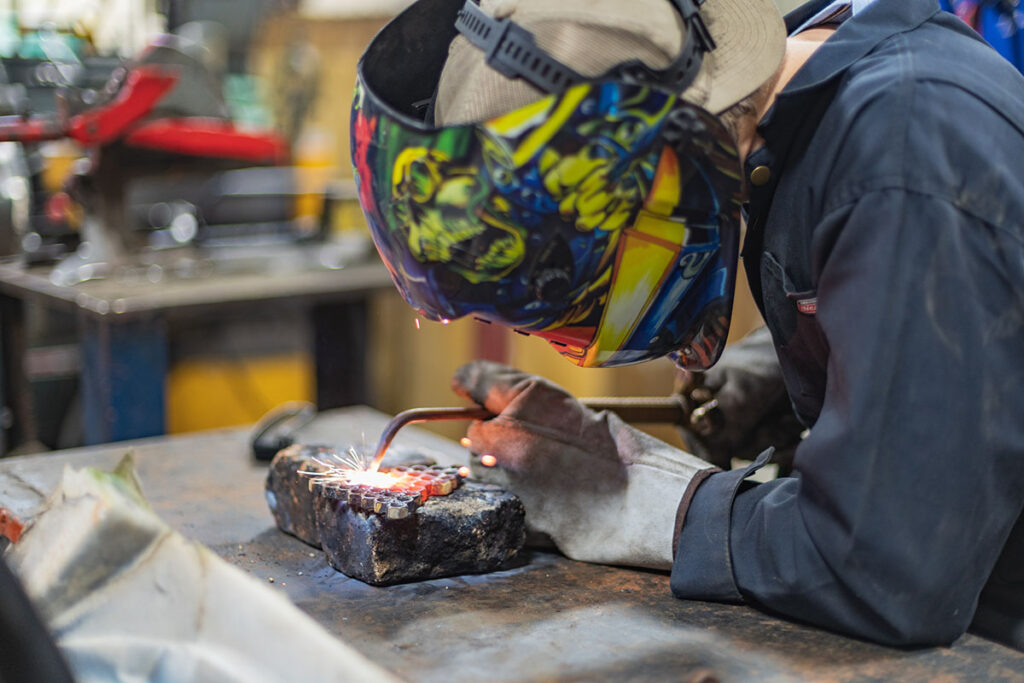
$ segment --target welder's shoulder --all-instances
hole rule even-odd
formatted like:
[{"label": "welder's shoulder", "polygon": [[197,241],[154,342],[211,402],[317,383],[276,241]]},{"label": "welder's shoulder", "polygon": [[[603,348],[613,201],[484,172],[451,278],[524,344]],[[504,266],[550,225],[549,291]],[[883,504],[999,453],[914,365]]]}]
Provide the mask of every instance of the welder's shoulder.
[{"label": "welder's shoulder", "polygon": [[838,87],[831,110],[833,131],[842,131],[843,143],[833,168],[834,204],[853,201],[866,193],[888,189],[901,190],[947,201],[989,223],[1004,220],[1007,213],[1024,212],[1024,76],[984,43],[942,25],[926,25],[917,30],[892,36],[855,64]]}]

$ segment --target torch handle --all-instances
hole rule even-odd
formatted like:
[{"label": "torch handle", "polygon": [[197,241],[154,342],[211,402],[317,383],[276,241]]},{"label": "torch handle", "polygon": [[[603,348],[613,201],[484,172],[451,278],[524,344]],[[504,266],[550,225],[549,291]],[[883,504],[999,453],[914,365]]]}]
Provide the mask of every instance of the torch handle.
[{"label": "torch handle", "polygon": [[[607,410],[616,413],[623,421],[635,423],[654,423],[685,424],[687,415],[683,405],[677,397],[601,397],[580,399],[581,403],[595,411]],[[413,422],[488,419],[495,416],[488,410],[478,406],[417,408],[404,411],[396,415],[387,423],[378,442],[374,456],[369,469],[376,472],[387,449],[397,433],[404,426]]]}]

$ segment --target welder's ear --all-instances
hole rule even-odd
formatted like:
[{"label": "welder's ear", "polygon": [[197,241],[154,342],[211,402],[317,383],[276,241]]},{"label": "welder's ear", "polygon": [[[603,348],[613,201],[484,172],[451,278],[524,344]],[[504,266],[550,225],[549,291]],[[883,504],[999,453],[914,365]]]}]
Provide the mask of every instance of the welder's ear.
[{"label": "welder's ear", "polygon": [[456,370],[452,380],[452,390],[457,394],[478,403],[496,414],[500,413],[522,390],[524,384],[528,383],[532,376],[509,366],[497,362],[480,360],[465,364]]}]

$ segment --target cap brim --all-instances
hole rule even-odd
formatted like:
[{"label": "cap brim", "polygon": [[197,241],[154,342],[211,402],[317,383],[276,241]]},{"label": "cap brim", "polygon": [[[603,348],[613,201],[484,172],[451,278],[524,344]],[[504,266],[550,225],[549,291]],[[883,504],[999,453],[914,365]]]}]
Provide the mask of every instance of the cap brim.
[{"label": "cap brim", "polygon": [[780,66],[785,51],[786,31],[782,16],[772,0],[707,0],[701,7],[701,14],[716,45],[715,49],[705,55],[698,77],[684,97],[717,115],[753,93],[774,75]]},{"label": "cap brim", "polygon": [[[715,49],[705,54],[697,77],[683,95],[684,99],[715,114],[727,109],[756,91],[776,73],[785,52],[786,34],[783,18],[772,0],[704,0],[700,13],[716,45]],[[621,12],[626,6],[616,2],[603,13],[590,13],[585,21],[574,15],[578,9],[541,0],[519,0],[510,17],[535,33],[539,44],[583,74],[600,74],[616,63],[638,58],[662,68],[679,49],[681,23],[667,23],[661,19],[676,16],[668,1],[664,1],[664,17],[647,21],[628,20],[612,11]],[[505,77],[487,66],[483,53],[463,38],[456,38],[452,44],[437,93],[435,116],[447,125],[481,119],[518,108],[542,96],[540,92],[524,81]],[[592,35],[585,41],[563,39],[558,28],[561,22],[588,25]]]}]

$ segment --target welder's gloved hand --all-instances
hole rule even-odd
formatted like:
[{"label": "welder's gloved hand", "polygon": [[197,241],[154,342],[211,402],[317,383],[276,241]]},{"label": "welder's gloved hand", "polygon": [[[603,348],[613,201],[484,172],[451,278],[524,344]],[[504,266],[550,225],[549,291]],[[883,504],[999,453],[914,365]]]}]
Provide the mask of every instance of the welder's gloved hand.
[{"label": "welder's gloved hand", "polygon": [[768,447],[775,447],[773,459],[786,472],[791,465],[793,455],[803,429],[792,408],[784,383],[776,352],[768,329],[763,326],[727,348],[716,365],[704,373],[679,372],[675,390],[681,397],[691,416],[690,424],[683,428],[683,436],[693,453],[724,469],[729,469],[732,458],[751,460]]},{"label": "welder's gloved hand", "polygon": [[[528,528],[548,535],[562,553],[574,560],[667,569],[673,565],[678,507],[691,482],[695,485],[715,470],[705,462],[624,424],[615,414],[591,411],[563,390],[548,381],[493,362],[476,361],[459,368],[453,380],[453,391],[478,403],[497,415],[492,419],[474,422],[468,431],[474,476],[514,491],[524,503]],[[494,467],[481,466],[480,458],[492,454],[496,460]]]}]

